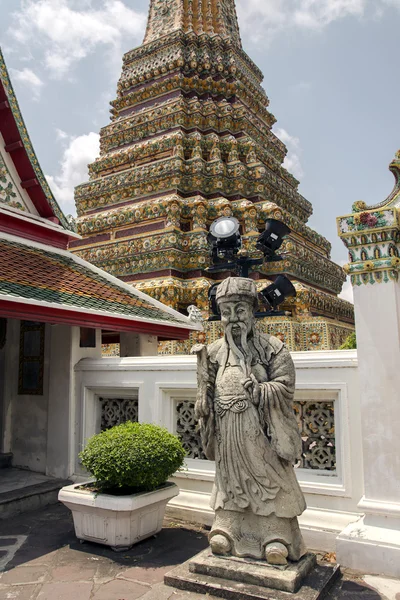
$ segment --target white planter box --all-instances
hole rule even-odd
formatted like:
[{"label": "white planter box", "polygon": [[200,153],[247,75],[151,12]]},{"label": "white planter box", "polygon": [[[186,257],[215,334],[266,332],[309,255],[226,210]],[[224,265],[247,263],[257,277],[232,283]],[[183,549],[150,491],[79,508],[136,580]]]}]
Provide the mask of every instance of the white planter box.
[{"label": "white planter box", "polygon": [[127,549],[136,543],[157,533],[161,530],[166,506],[169,500],[179,494],[179,487],[173,483],[167,483],[161,488],[157,490],[128,496],[114,496],[106,494],[97,494],[80,488],[84,483],[64,487],[60,490],[58,499],[72,511],[76,536],[80,539],[107,545],[117,550]]}]

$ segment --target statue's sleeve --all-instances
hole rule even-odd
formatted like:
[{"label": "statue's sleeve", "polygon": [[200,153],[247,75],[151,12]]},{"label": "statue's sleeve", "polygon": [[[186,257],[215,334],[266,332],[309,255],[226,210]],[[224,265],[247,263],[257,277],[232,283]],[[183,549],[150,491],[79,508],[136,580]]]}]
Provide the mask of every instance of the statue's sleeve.
[{"label": "statue's sleeve", "polygon": [[198,420],[203,450],[206,456],[210,460],[215,460],[215,427],[214,404],[214,397],[215,381],[217,366],[209,360],[207,347],[198,345],[193,348],[192,352],[197,354],[197,395],[195,407],[195,416]]},{"label": "statue's sleeve", "polygon": [[302,442],[301,437],[293,409],[293,400],[295,388],[295,368],[289,351],[283,346],[276,354],[272,354],[268,366],[269,381],[260,384],[261,389],[259,409],[260,417],[264,424],[272,446],[279,456],[293,464],[301,455],[302,449]]}]

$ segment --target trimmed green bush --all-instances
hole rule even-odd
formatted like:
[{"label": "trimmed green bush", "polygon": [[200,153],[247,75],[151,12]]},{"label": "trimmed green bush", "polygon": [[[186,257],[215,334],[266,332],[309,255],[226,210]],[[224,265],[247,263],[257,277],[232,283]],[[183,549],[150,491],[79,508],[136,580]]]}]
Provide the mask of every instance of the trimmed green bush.
[{"label": "trimmed green bush", "polygon": [[80,458],[84,467],[96,478],[96,489],[101,492],[116,494],[128,494],[154,490],[165,482],[176,471],[184,464],[185,451],[179,439],[165,429],[155,425],[149,424],[126,422],[94,436],[90,438],[85,448],[80,454]]}]

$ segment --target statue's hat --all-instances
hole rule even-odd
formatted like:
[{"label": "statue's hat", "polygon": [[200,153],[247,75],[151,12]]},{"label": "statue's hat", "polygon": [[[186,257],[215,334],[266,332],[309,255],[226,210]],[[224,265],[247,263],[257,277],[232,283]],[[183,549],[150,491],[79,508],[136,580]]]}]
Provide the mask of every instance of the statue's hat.
[{"label": "statue's hat", "polygon": [[216,293],[216,299],[218,303],[225,300],[231,300],[233,296],[240,298],[241,296],[244,300],[252,302],[256,307],[258,300],[258,294],[255,282],[251,279],[239,277],[228,277],[218,285]]}]

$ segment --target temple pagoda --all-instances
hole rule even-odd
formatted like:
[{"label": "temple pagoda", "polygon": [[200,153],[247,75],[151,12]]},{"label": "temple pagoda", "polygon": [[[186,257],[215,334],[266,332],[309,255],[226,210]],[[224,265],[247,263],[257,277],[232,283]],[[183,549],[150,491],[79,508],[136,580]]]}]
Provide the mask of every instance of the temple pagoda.
[{"label": "temple pagoda", "polygon": [[[272,131],[275,119],[268,109],[269,102],[261,83],[264,76],[242,48],[234,0],[151,0],[144,44],[124,55],[122,73],[118,83],[116,99],[111,102],[111,122],[102,129],[100,157],[89,166],[90,181],[76,187],[77,229],[84,239],[71,243],[74,253],[185,314],[189,305],[195,305],[207,314],[209,286],[230,273],[209,274],[206,269],[210,263],[207,235],[209,225],[220,216],[234,216],[240,221],[244,247],[250,255],[256,255],[255,242],[269,217],[284,221],[293,231],[283,244],[284,261],[266,263],[252,274],[261,290],[282,272],[290,277],[297,290],[297,297],[286,302],[287,316],[264,319],[259,322],[260,328],[282,338],[292,350],[331,349],[339,347],[352,329],[354,320],[352,305],[338,298],[345,278],[343,270],[330,260],[331,244],[307,225],[313,207],[298,191],[299,182],[282,166],[288,150]],[[187,352],[189,345],[179,342],[162,342],[161,352]],[[220,335],[219,323],[206,326],[209,341]]]}]

